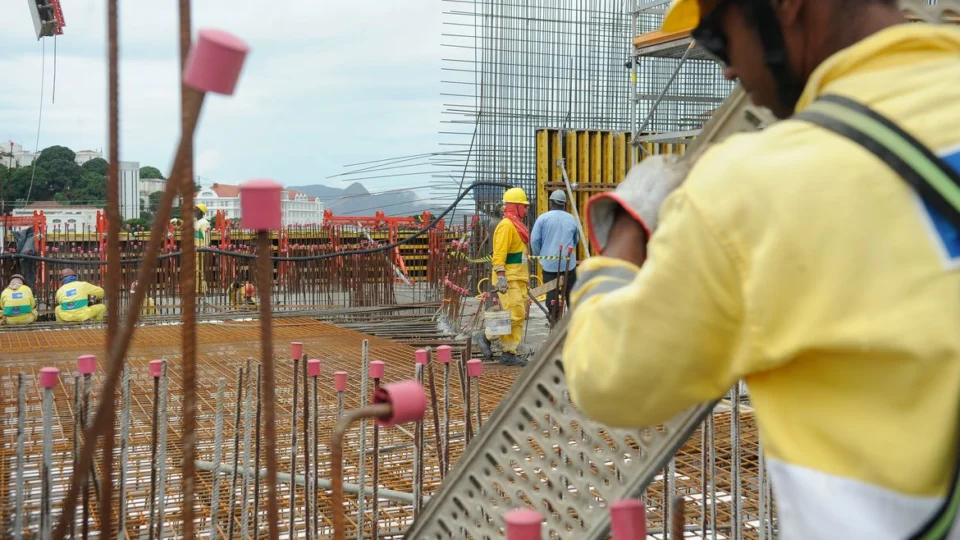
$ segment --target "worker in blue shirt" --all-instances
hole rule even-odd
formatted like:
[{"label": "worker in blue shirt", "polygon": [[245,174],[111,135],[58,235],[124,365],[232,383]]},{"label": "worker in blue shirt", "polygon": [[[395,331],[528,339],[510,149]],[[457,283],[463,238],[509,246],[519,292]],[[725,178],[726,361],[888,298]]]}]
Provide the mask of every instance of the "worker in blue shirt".
[{"label": "worker in blue shirt", "polygon": [[[533,255],[550,258],[538,259],[543,272],[543,282],[548,283],[562,274],[565,275],[564,302],[569,302],[569,292],[575,283],[576,275],[576,249],[568,256],[568,248],[577,246],[580,240],[577,220],[566,211],[567,197],[563,190],[554,190],[549,197],[549,210],[537,218],[531,233],[530,247]],[[558,289],[554,289],[547,294],[547,304],[551,312],[551,316],[555,321],[561,312],[558,300]]]}]

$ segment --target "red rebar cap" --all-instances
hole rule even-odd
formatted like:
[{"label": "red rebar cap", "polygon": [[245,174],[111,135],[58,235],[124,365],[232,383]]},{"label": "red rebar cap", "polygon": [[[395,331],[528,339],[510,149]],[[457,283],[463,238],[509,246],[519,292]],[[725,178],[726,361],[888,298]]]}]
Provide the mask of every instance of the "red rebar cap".
[{"label": "red rebar cap", "polygon": [[467,362],[467,369],[469,377],[480,377],[482,373],[483,365],[482,360],[478,359],[472,359]]},{"label": "red rebar cap", "polygon": [[442,345],[437,348],[437,353],[438,361],[442,364],[446,364],[450,362],[452,357],[452,348],[446,345]]},{"label": "red rebar cap", "polygon": [[419,349],[415,351],[415,359],[417,364],[424,365],[428,365],[429,357],[428,352],[424,349]]},{"label": "red rebar cap", "polygon": [[335,387],[337,392],[344,392],[347,387],[348,372],[343,371],[339,371],[334,373],[334,377]]},{"label": "red rebar cap", "polygon": [[211,29],[199,30],[197,40],[191,48],[186,63],[183,77],[186,84],[202,92],[213,92],[230,96],[233,93],[249,49],[248,45],[237,37],[221,30]]},{"label": "red rebar cap", "polygon": [[291,342],[290,346],[291,354],[291,359],[298,359],[302,358],[303,354],[303,342]]},{"label": "red rebar cap", "polygon": [[242,228],[260,230],[280,229],[282,225],[281,198],[283,188],[279,183],[266,179],[255,179],[240,185],[241,213]]},{"label": "red rebar cap", "polygon": [[385,373],[385,363],[381,361],[376,360],[370,362],[369,367],[369,376],[374,379],[378,379],[383,377]]},{"label": "red rebar cap", "polygon": [[58,385],[59,379],[59,369],[55,367],[45,367],[40,370],[39,380],[42,388],[52,388]]},{"label": "red rebar cap", "polygon": [[77,358],[78,371],[82,374],[93,374],[96,370],[96,357],[92,355],[84,355]]},{"label": "red rebar cap", "polygon": [[427,404],[425,391],[420,384],[412,380],[401,381],[401,382],[388,384],[376,390],[373,397],[374,404],[385,403],[391,404],[392,409],[391,413],[388,418],[376,420],[379,426],[392,426],[397,424],[421,420],[424,416]]},{"label": "red rebar cap", "polygon": [[645,517],[646,517],[645,506],[641,501],[634,499],[624,499],[610,504],[611,532],[613,540],[635,540],[641,538],[646,538]]},{"label": "red rebar cap", "polygon": [[503,517],[506,524],[507,540],[542,540],[542,523],[543,519],[540,513],[529,509],[517,509],[509,512]]},{"label": "red rebar cap", "polygon": [[309,359],[307,363],[308,371],[308,375],[312,377],[318,377],[321,373],[321,361],[318,359]]},{"label": "red rebar cap", "polygon": [[156,378],[161,376],[163,371],[163,360],[153,360],[149,362],[149,371],[152,376]]}]

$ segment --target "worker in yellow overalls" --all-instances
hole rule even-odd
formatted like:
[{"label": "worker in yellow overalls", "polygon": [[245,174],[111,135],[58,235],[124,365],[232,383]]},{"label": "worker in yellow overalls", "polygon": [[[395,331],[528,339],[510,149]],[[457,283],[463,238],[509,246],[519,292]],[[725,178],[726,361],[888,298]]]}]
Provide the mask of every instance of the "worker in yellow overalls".
[{"label": "worker in yellow overalls", "polygon": [[[510,188],[503,194],[504,217],[497,226],[493,234],[492,279],[495,284],[501,308],[511,313],[511,333],[500,337],[502,355],[500,363],[509,366],[525,366],[527,361],[517,358],[516,353],[523,337],[523,327],[526,317],[526,306],[529,281],[528,250],[530,235],[529,230],[524,221],[529,205],[525,192],[520,188]],[[494,336],[487,336],[485,331],[480,331],[476,338],[485,359],[489,360],[492,356],[490,339]]]},{"label": "worker in yellow overalls", "polygon": [[238,277],[228,289],[229,302],[232,309],[256,310],[259,307],[255,298],[256,293],[253,284],[248,281],[241,281]]},{"label": "worker in yellow overalls", "polygon": [[23,276],[19,274],[13,274],[7,288],[0,293],[0,309],[2,309],[2,317],[0,317],[0,323],[10,325],[24,325],[34,323],[37,318],[36,301],[31,288],[25,285]]},{"label": "worker in yellow overalls", "polygon": [[91,299],[102,300],[105,294],[103,289],[84,281],[79,281],[73,269],[68,268],[61,271],[61,285],[56,294],[57,306],[55,310],[57,322],[86,322],[92,320],[102,320],[107,307],[103,303],[91,304]]},{"label": "worker in yellow overalls", "polygon": [[[142,305],[140,313],[142,315],[157,315],[157,310],[155,300],[149,296],[145,296]],[[135,293],[138,283],[135,279],[132,283],[129,291],[132,298]]]}]

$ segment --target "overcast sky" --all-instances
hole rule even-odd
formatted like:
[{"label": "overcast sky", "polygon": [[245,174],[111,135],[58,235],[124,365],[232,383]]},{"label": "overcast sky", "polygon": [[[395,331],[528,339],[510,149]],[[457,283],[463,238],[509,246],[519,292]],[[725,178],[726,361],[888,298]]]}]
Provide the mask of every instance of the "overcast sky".
[{"label": "overcast sky", "polygon": [[[208,96],[196,139],[196,172],[209,182],[238,183],[253,177],[271,177],[286,185],[325,183],[343,188],[348,184],[323,178],[343,171],[344,164],[438,150],[441,111],[441,14],[443,7],[441,0],[385,0],[374,2],[319,0],[195,0],[193,12],[194,37],[198,28],[217,27],[238,35],[252,47],[236,92],[232,97]],[[75,150],[107,148],[106,0],[64,0],[65,28],[57,39],[55,104],[53,98],[54,39],[37,41],[26,1],[2,0],[0,10],[0,140],[11,139],[29,149],[35,148],[42,71],[44,75],[44,99],[39,148],[61,144]],[[126,0],[120,2],[120,84],[121,158],[169,171],[179,130],[177,2],[173,0]],[[369,189],[386,189],[419,183],[402,177],[396,180],[364,181]]]}]

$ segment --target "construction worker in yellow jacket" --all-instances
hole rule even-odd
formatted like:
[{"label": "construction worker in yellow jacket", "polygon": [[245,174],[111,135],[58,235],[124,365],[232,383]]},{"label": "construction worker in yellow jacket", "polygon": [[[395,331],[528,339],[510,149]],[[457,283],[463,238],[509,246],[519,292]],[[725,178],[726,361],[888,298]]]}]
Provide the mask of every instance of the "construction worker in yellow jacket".
[{"label": "construction worker in yellow jacket", "polygon": [[[157,315],[156,301],[148,295],[144,297],[140,313],[142,315]],[[136,291],[138,282],[136,280],[131,283],[129,291],[130,297],[132,299]]]},{"label": "construction worker in yellow jacket", "polygon": [[32,291],[24,282],[23,276],[15,273],[11,278],[9,284],[0,294],[0,310],[2,314],[0,320],[3,324],[12,325],[24,325],[34,323],[37,318],[36,301]]},{"label": "construction worker in yellow jacket", "polygon": [[[528,251],[530,236],[529,230],[524,221],[529,205],[525,192],[520,188],[512,188],[505,191],[503,198],[504,208],[504,217],[496,227],[493,237],[492,272],[491,279],[496,288],[501,308],[511,314],[511,331],[509,335],[499,336],[502,353],[500,363],[509,366],[524,366],[527,362],[517,357],[516,352],[522,340],[526,312],[527,294],[529,282]],[[492,356],[490,339],[494,339],[481,330],[476,337],[478,344],[485,359],[489,360]]]},{"label": "construction worker in yellow jacket", "polygon": [[[209,247],[210,243],[210,235],[211,225],[209,221],[206,217],[207,211],[207,206],[203,203],[197,203],[195,206],[195,220],[194,224],[195,244],[197,249],[202,248]],[[204,278],[203,258],[202,254],[198,253],[196,259],[196,274],[197,292],[201,294],[206,293],[206,284]]]},{"label": "construction worker in yellow jacket", "polygon": [[55,313],[57,322],[86,322],[92,320],[102,320],[107,307],[101,303],[91,304],[92,299],[100,300],[104,299],[104,290],[87,282],[79,281],[74,271],[68,268],[61,271],[61,286],[56,293],[56,304]]},{"label": "construction worker in yellow jacket", "polygon": [[[668,161],[648,158],[633,169],[616,193],[591,202],[590,233],[603,253],[580,265],[563,357],[573,403],[598,422],[623,428],[658,424],[696,404],[718,398],[742,378],[748,385],[771,475],[781,539],[903,539],[929,528],[945,504],[957,460],[960,384],[960,238],[957,229],[922,202],[905,180],[863,146],[805,120],[788,118],[826,93],[850,97],[891,119],[954,169],[960,168],[960,28],[906,23],[893,0],[674,0],[662,25],[666,32],[693,30],[699,44],[724,61],[726,77],[738,80],[756,103],[767,107],[783,120],[757,133],[734,135],[705,152],[679,186]],[[952,533],[936,538],[960,538],[960,527],[952,526]]]}]

